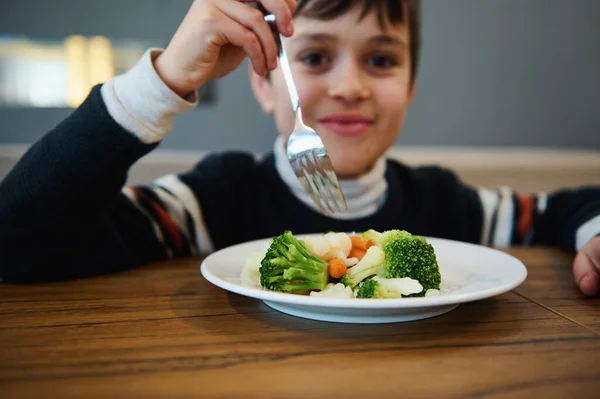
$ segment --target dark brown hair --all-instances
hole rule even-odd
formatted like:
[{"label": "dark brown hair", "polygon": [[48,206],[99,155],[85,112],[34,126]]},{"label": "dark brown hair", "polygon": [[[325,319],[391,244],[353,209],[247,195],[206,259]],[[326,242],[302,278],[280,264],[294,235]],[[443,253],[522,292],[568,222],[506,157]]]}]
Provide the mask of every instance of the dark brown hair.
[{"label": "dark brown hair", "polygon": [[399,24],[408,21],[410,39],[409,50],[411,61],[411,80],[413,83],[416,78],[418,68],[421,44],[420,23],[420,0],[298,0],[295,16],[301,15],[311,18],[326,20],[333,19],[341,15],[358,6],[362,8],[361,14],[359,20],[362,20],[370,11],[375,11],[379,22],[380,26],[384,27],[386,21],[392,24]]}]

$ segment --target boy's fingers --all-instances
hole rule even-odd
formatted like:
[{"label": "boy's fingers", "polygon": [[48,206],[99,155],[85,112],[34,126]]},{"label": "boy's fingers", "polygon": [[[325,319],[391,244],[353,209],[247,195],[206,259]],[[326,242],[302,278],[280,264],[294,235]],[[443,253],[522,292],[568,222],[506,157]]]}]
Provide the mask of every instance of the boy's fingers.
[{"label": "boy's fingers", "polygon": [[294,13],[297,7],[297,1],[295,0],[285,0],[289,7],[292,14]]},{"label": "boy's fingers", "polygon": [[574,278],[580,289],[585,295],[590,296],[597,295],[600,291],[600,239],[598,237],[586,244],[576,256],[573,265],[573,270]]},{"label": "boy's fingers", "polygon": [[289,4],[289,2],[285,0],[260,0],[259,4],[266,12],[271,13],[275,15],[278,29],[283,35],[290,36],[292,35],[293,31],[292,17],[293,11]]},{"label": "boy's fingers", "polygon": [[[283,0],[289,7],[291,12],[294,13],[297,8],[297,0]],[[261,0],[238,0],[238,1],[246,3],[256,3],[260,4],[261,2]]]},{"label": "boy's fingers", "polygon": [[581,252],[577,254],[573,266],[574,278],[582,293],[587,296],[592,296],[597,294],[600,286],[600,277],[597,271],[595,270],[591,261],[586,254]]},{"label": "boy's fingers", "polygon": [[249,30],[253,31],[260,42],[265,58],[265,64],[270,69],[276,68],[277,64],[277,48],[273,34],[268,24],[264,19],[263,13],[255,9],[246,6],[238,2],[234,2],[226,0],[220,0],[215,3],[218,9],[234,21],[240,23]]},{"label": "boy's fingers", "polygon": [[245,28],[237,22],[229,18],[225,17],[223,21],[223,31],[227,38],[228,42],[238,47],[241,47],[248,56],[257,74],[264,76],[267,74],[267,68],[265,62],[265,57],[258,37],[251,31]]}]

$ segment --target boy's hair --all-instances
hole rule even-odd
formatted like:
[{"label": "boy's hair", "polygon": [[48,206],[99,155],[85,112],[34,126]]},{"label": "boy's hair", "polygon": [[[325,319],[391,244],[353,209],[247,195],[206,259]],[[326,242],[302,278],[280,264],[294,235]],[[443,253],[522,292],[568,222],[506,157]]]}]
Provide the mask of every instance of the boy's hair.
[{"label": "boy's hair", "polygon": [[[295,16],[302,15],[311,18],[326,20],[333,19],[345,13],[356,6],[361,6],[362,10],[360,20],[373,10],[376,12],[379,23],[382,28],[385,24],[386,20],[393,24],[404,23],[407,19],[410,37],[409,50],[411,61],[411,81],[414,82],[417,74],[420,52],[421,41],[420,26],[420,0],[298,0]],[[408,15],[404,14],[407,9]]]}]

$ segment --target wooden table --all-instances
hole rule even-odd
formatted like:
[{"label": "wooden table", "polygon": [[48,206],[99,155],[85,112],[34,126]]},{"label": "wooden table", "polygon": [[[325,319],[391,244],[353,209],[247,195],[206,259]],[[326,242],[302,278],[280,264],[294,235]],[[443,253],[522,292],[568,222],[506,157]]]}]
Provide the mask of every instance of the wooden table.
[{"label": "wooden table", "polygon": [[600,398],[600,299],[584,299],[574,285],[570,269],[571,258],[556,249],[508,249],[528,266],[529,276],[525,283],[514,291],[497,297],[462,305],[450,313],[422,321],[382,325],[356,325],[319,322],[297,318],[274,311],[257,300],[228,293],[206,282],[199,273],[200,259],[176,260],[123,273],[85,280],[29,286],[0,284],[0,398],[262,398],[415,398],[419,397],[552,398]]}]

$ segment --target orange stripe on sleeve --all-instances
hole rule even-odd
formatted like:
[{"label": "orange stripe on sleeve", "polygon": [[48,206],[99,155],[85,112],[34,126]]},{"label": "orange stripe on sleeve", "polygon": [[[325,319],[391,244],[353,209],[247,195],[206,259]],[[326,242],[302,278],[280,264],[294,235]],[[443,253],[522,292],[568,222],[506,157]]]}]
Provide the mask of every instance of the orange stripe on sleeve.
[{"label": "orange stripe on sleeve", "polygon": [[160,222],[165,228],[172,239],[176,247],[177,252],[181,253],[183,245],[183,241],[178,229],[176,225],[173,221],[171,217],[166,211],[166,210],[156,203],[152,202],[152,206],[157,213]]},{"label": "orange stripe on sleeve", "polygon": [[[169,214],[164,208],[154,201],[148,199],[152,207],[155,211],[157,215],[158,221],[165,229],[169,235],[173,242],[175,246],[175,250],[179,253],[181,253],[183,246],[183,239],[181,235],[177,226]],[[131,188],[136,192],[137,195],[143,195],[143,193],[135,187]]]},{"label": "orange stripe on sleeve", "polygon": [[524,239],[527,233],[531,229],[533,222],[534,200],[533,195],[518,195],[517,197],[519,204],[519,213],[517,229],[518,238],[521,242]]}]

